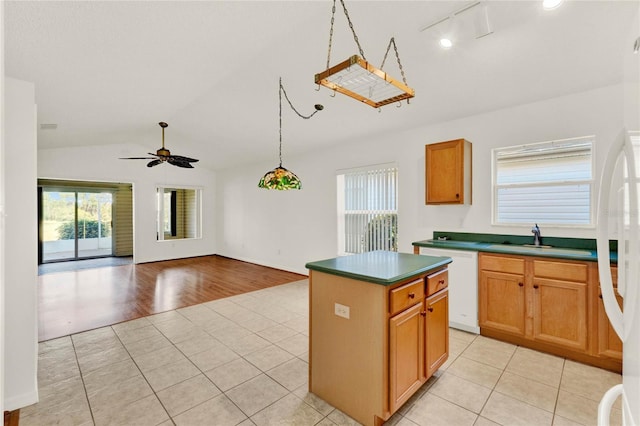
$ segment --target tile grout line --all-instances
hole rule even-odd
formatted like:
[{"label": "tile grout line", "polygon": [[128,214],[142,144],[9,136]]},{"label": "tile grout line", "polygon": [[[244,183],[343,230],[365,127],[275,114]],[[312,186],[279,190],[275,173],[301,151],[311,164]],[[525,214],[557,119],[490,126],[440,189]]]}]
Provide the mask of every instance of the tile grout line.
[{"label": "tile grout line", "polygon": [[78,355],[76,350],[76,346],[74,341],[72,335],[69,336],[73,350],[75,359],[83,386],[86,400],[89,408],[89,412],[91,416],[92,423],[96,426],[96,423],[92,407],[89,399],[83,372],[79,362]]},{"label": "tile grout line", "polygon": [[[132,355],[126,345],[122,340],[120,336],[117,332],[113,327],[114,326],[109,326],[122,345],[124,349],[127,353],[131,360],[134,364],[149,387],[152,390],[153,394],[161,405],[170,421],[175,425],[173,419],[167,410],[161,399],[158,396],[155,390],[148,381],[147,377],[145,375],[142,371]],[[141,398],[131,402],[130,404],[139,401],[144,398]],[[155,325],[151,324],[152,325],[155,329]]]},{"label": "tile grout line", "polygon": [[[175,342],[174,342],[151,322],[150,323],[160,334],[170,342],[172,346],[182,354],[195,368],[215,386],[221,391],[220,395],[223,395],[246,416],[247,419],[251,420],[251,417],[238,406],[232,399],[227,396],[227,392],[245,383],[262,374],[273,380],[285,389],[286,389],[287,393],[272,403],[258,411],[259,412],[273,405],[290,394],[299,399],[313,410],[317,412],[315,408],[298,397],[291,391],[280,383],[274,378],[270,376],[267,372],[263,371],[257,366],[244,357],[260,350],[260,349],[257,350],[244,355],[238,353],[219,340],[209,332],[201,327],[201,325],[196,323],[176,309],[174,311],[184,319],[188,321],[200,330],[234,352],[239,357],[259,370],[260,374],[235,385],[235,386],[225,391],[218,388],[215,384],[206,374],[206,372],[201,370],[198,366],[194,364],[190,357],[179,348]],[[168,412],[161,399],[157,396],[157,392],[153,388],[140,368],[131,355],[123,342],[117,332],[113,330],[120,341],[140,372],[147,382],[157,398],[167,413],[168,417],[175,424],[172,416]],[[206,308],[216,313],[233,322],[233,324],[243,327],[235,321],[221,313],[216,311],[208,306],[203,306]],[[205,403],[218,396],[216,395],[185,411],[178,414],[179,415]],[[298,359],[304,362],[300,357],[285,350],[287,352],[292,355],[293,359]],[[191,379],[189,378],[169,386],[168,388]],[[279,347],[276,343],[267,340],[271,346]],[[256,332],[249,330],[251,334],[260,337]],[[273,367],[275,368],[289,361],[285,361]],[[217,367],[223,366],[234,361],[230,361]],[[295,330],[295,335],[302,334]],[[241,307],[242,306],[232,301],[229,301]],[[323,416],[324,420],[327,416]],[[278,325],[282,325],[280,322]]]},{"label": "tile grout line", "polygon": [[[500,375],[496,381],[496,382],[492,388],[490,393],[483,405],[478,414],[478,417],[480,417],[482,412],[485,408],[489,400],[494,393],[495,392],[496,393],[503,394],[495,389],[506,371],[506,369],[509,364],[512,360],[519,346],[517,344],[516,346],[504,367],[501,372]],[[497,421],[490,419],[488,419],[496,423],[498,423]]]},{"label": "tile grout line", "polygon": [[558,383],[558,387],[556,395],[556,400],[554,406],[553,419],[555,420],[557,408],[558,408],[559,399],[560,391],[562,386],[562,382],[564,378],[564,372],[566,364],[566,358],[563,358],[562,367],[560,377],[560,382]]}]

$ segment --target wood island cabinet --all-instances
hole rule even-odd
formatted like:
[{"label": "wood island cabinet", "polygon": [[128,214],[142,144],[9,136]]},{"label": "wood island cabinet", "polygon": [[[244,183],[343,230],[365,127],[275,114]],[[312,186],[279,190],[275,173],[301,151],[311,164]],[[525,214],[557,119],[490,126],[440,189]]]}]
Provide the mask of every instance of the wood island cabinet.
[{"label": "wood island cabinet", "polygon": [[431,377],[444,362],[448,359],[449,347],[449,331],[448,324],[449,320],[448,309],[448,291],[446,288],[426,299],[425,322],[425,340],[430,343],[426,347],[425,359],[426,365],[426,378]]},{"label": "wood island cabinet", "polygon": [[[391,290],[391,314],[389,331],[390,377],[390,390],[391,412],[395,412],[430,377],[447,360],[449,351],[448,330],[448,269],[443,269],[427,276],[424,280],[408,284],[396,290]],[[407,294],[407,305],[413,306],[395,315],[399,304],[393,296],[400,293]]]},{"label": "wood island cabinet", "polygon": [[599,313],[601,301],[597,296],[597,263],[593,262],[486,253],[479,253],[479,318],[481,334],[527,347],[565,357],[616,371],[621,371],[620,359],[616,359],[618,346],[607,319]]},{"label": "wood island cabinet", "polygon": [[[404,278],[389,285],[380,285],[313,269],[313,263],[310,268],[310,329],[309,390],[364,425],[381,425],[407,401],[448,358],[448,276],[446,264],[452,260],[444,257],[425,257],[433,260],[437,266],[413,276]],[[425,256],[405,255],[417,259],[421,262]],[[353,255],[348,257],[341,262],[352,261]]]},{"label": "wood island cabinet", "polygon": [[424,330],[423,305],[420,303],[396,315],[390,319],[389,336],[390,378],[390,385],[389,390],[391,407],[391,411],[396,411],[422,384],[425,376],[424,349],[425,334]]},{"label": "wood island cabinet", "polygon": [[449,141],[425,145],[425,172],[426,176],[425,189],[425,204],[472,204],[472,188],[471,184],[472,172],[472,146],[470,142],[463,139]]}]

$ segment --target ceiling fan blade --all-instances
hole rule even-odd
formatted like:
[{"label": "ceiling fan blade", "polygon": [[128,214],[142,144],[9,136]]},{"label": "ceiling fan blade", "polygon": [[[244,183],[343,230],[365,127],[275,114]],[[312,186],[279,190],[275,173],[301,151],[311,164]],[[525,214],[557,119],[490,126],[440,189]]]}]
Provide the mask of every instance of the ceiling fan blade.
[{"label": "ceiling fan blade", "polygon": [[138,159],[153,160],[147,163],[147,167],[154,167],[164,162],[168,162],[175,166],[183,168],[194,168],[190,163],[199,161],[199,160],[183,156],[171,155],[170,151],[165,148],[164,139],[164,129],[168,127],[167,123],[161,122],[159,124],[162,129],[162,147],[155,153],[147,153],[152,157],[134,157],[120,158],[123,159]]},{"label": "ceiling fan blade", "polygon": [[188,162],[181,161],[177,160],[174,158],[176,156],[172,156],[167,159],[167,162],[173,165],[183,168],[193,168],[193,166]]},{"label": "ceiling fan blade", "polygon": [[187,157],[176,155],[171,155],[170,158],[172,158],[177,161],[184,162],[197,162],[200,160]]},{"label": "ceiling fan blade", "polygon": [[157,157],[121,157],[118,159],[154,159]]}]

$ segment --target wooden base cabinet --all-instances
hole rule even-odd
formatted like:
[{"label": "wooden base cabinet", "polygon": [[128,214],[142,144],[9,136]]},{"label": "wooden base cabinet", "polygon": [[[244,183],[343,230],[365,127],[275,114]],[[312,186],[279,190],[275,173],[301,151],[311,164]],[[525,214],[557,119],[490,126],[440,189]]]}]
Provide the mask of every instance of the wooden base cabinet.
[{"label": "wooden base cabinet", "polygon": [[448,359],[449,347],[449,330],[448,325],[449,321],[448,308],[448,290],[444,289],[426,299],[425,322],[425,327],[426,341],[430,343],[426,347],[425,359],[426,361],[426,378],[431,377],[444,362]]},{"label": "wooden base cabinet", "polygon": [[525,309],[524,275],[499,272],[480,269],[479,274],[480,281],[479,292],[479,321],[481,327],[488,327],[521,336],[525,336],[525,320],[526,316]]},{"label": "wooden base cabinet", "polygon": [[[605,310],[600,287],[598,287],[597,313],[598,319],[598,355],[622,361],[623,343],[611,325],[609,321]],[[612,274],[614,289],[614,294],[621,309],[623,305],[623,300],[617,290],[617,267],[612,267]]]},{"label": "wooden base cabinet", "polygon": [[533,283],[532,301],[533,309],[533,329],[532,338],[535,340],[586,353],[588,332],[587,323],[587,283],[578,283],[556,280],[534,278]]},{"label": "wooden base cabinet", "polygon": [[[338,276],[312,271],[310,275],[310,373],[309,390],[364,425],[380,425],[402,406],[448,358],[448,276],[446,267],[430,273],[387,287]],[[333,311],[335,303],[350,306],[349,319],[336,316]]]},{"label": "wooden base cabinet", "polygon": [[425,346],[424,319],[423,314],[424,310],[423,303],[421,302],[390,319],[389,336],[390,376],[390,384],[389,388],[391,411],[396,411],[423,384],[425,376],[425,363],[424,358]]},{"label": "wooden base cabinet", "polygon": [[597,264],[593,262],[541,258],[532,256],[500,255],[488,253],[479,253],[479,314],[481,334],[487,336],[620,372],[621,364],[615,357],[617,346],[606,326],[609,322],[599,314],[596,306]]}]

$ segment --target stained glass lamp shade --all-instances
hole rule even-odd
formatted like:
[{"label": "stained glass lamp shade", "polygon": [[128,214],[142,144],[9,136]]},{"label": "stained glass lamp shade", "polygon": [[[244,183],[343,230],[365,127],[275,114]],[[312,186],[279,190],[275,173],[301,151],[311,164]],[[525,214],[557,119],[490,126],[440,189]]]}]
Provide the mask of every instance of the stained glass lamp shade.
[{"label": "stained glass lamp shade", "polygon": [[258,185],[260,188],[282,190],[297,189],[301,189],[301,181],[295,174],[280,165],[274,169],[266,173],[260,180]]}]

